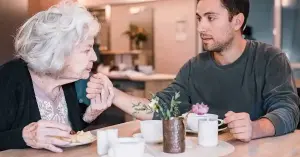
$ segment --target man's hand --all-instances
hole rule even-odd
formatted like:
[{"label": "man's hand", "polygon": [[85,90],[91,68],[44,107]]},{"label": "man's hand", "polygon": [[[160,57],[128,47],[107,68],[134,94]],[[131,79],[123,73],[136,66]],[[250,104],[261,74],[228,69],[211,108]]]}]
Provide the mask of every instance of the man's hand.
[{"label": "man's hand", "polygon": [[248,113],[235,113],[231,111],[230,111],[225,114],[225,116],[224,123],[227,124],[230,131],[236,139],[246,142],[248,142],[252,140],[252,122]]}]

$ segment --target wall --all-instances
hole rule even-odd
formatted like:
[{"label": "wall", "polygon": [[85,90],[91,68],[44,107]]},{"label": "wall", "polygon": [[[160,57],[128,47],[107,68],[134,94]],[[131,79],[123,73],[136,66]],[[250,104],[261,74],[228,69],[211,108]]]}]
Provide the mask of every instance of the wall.
[{"label": "wall", "polygon": [[27,7],[28,5],[27,0],[0,0],[0,65],[4,63],[13,58],[14,50],[13,42],[14,40],[13,36],[14,36],[18,27],[22,25],[22,23],[26,20],[27,16]]},{"label": "wall", "polygon": [[[297,11],[295,11],[295,20],[296,22],[294,26],[293,32],[293,36],[292,40],[293,38],[292,44],[293,42],[292,49],[294,54],[298,54],[298,56],[300,56],[300,44],[299,46],[300,40],[300,33],[299,29],[300,27],[300,0],[298,0],[297,3]],[[298,57],[297,63],[298,62],[300,62],[300,57]]]},{"label": "wall", "polygon": [[0,0],[0,65],[8,61],[13,58],[14,52],[14,47],[13,45],[14,41],[14,37],[18,28],[31,16],[37,12],[43,10],[44,10],[60,1],[58,0]]},{"label": "wall", "polygon": [[40,11],[48,9],[49,7],[54,5],[61,1],[62,0],[28,0],[28,12],[30,16],[31,16],[35,14]]},{"label": "wall", "polygon": [[[282,22],[283,20],[282,27],[283,31],[282,36],[283,40],[282,45],[284,52],[286,52],[291,62],[298,62],[298,64],[300,60],[300,56],[299,52],[300,48],[299,44],[300,40],[299,35],[300,35],[299,31],[300,25],[300,0],[294,0],[295,3],[293,7],[286,7],[282,9]],[[299,4],[297,5],[296,6],[296,1]]]},{"label": "wall", "polygon": [[258,40],[266,43],[271,44],[273,43],[273,12],[274,0],[250,0],[250,13],[248,18],[247,25],[252,26],[253,28],[253,37]]},{"label": "wall", "polygon": [[[124,51],[129,50],[129,42],[126,36],[121,35],[124,31],[128,29],[129,22],[128,18],[129,14],[129,6],[142,6],[152,7],[154,10],[154,39],[155,71],[159,73],[165,73],[176,74],[182,65],[191,58],[196,55],[197,44],[196,43],[196,17],[195,13],[196,7],[196,1],[192,0],[166,0],[164,1],[159,1],[140,4],[122,5],[112,6],[111,13],[111,49],[114,51]],[[176,41],[175,35],[176,29],[176,21],[182,19],[186,20],[187,24],[187,40],[183,41]]]},{"label": "wall", "polygon": [[282,48],[284,52],[286,52],[290,60],[290,61],[294,62],[295,61],[299,61],[299,57],[300,57],[298,53],[293,53],[293,48],[294,44],[293,39],[294,39],[294,35],[296,35],[298,31],[295,31],[296,26],[297,22],[296,10],[294,9],[283,8],[282,13]]}]

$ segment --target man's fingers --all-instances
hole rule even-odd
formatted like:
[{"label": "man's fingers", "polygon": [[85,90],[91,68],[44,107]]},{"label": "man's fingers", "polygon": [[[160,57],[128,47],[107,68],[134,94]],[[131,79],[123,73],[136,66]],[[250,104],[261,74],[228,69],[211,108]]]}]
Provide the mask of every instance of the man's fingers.
[{"label": "man's fingers", "polygon": [[236,120],[234,121],[233,121],[228,124],[228,128],[231,128],[229,129],[234,128],[243,127],[247,126],[247,121],[243,120]]},{"label": "man's fingers", "polygon": [[224,119],[224,123],[226,123],[227,124],[232,122],[233,121],[246,119],[250,119],[248,114],[242,113],[235,113],[230,115]]},{"label": "man's fingers", "polygon": [[248,133],[248,129],[246,126],[242,127],[241,127],[230,129],[230,132],[233,134]]},{"label": "man's fingers", "polygon": [[236,113],[232,111],[228,111],[225,115],[225,117],[227,117],[233,114],[234,114]]},{"label": "man's fingers", "polygon": [[97,84],[104,84],[105,82],[105,80],[101,78],[97,78],[93,75],[94,76],[90,77],[89,82],[91,82]]},{"label": "man's fingers", "polygon": [[106,82],[104,83],[107,84],[111,86],[113,86],[112,83],[107,76],[101,73],[98,73],[93,76],[94,77],[98,79],[102,79]]},{"label": "man's fingers", "polygon": [[233,137],[239,140],[241,140],[245,142],[250,141],[248,134],[249,133],[236,133],[238,134],[233,134]]}]

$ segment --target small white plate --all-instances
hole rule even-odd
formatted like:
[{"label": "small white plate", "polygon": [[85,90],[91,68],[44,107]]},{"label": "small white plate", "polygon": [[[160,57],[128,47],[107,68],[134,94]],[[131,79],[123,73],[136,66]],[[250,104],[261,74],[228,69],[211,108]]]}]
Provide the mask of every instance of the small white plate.
[{"label": "small white plate", "polygon": [[186,132],[189,133],[198,134],[198,132],[196,131],[191,130],[187,128],[186,127]]},{"label": "small white plate", "polygon": [[71,143],[67,145],[61,146],[61,147],[65,148],[78,146],[82,145],[86,145],[94,142],[95,140],[96,142],[96,138],[93,139],[93,140],[85,142],[79,143]]},{"label": "small white plate", "polygon": [[[147,142],[145,143],[152,144],[156,144],[164,142],[163,141],[163,139],[156,141]],[[136,138],[139,138],[144,139],[141,133],[138,133],[131,135]]]},{"label": "small white plate", "polygon": [[[198,131],[194,131],[188,128],[186,128],[186,132],[189,133],[198,134]],[[223,131],[228,128],[226,127],[219,129],[219,131]]]}]

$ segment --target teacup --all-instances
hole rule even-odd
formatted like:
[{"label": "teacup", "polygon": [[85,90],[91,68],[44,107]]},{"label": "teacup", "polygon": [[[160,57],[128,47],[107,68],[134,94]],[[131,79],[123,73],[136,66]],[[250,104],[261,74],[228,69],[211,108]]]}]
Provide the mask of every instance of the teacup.
[{"label": "teacup", "polygon": [[111,157],[122,157],[126,156],[133,157],[142,157],[144,156],[145,148],[145,143],[142,139],[136,138],[127,137],[125,138],[119,138],[117,143],[113,144],[113,146],[109,149],[108,156]]},{"label": "teacup", "polygon": [[[198,132],[198,123],[199,119],[205,118],[206,117],[213,116],[216,114],[210,114],[198,115],[194,113],[189,113],[188,115],[186,114],[183,116],[187,116],[187,125],[188,129],[189,129],[195,132]],[[220,126],[224,124],[224,121],[221,119],[218,119],[219,122],[221,122],[217,125]]]},{"label": "teacup", "polygon": [[145,120],[140,122],[140,128],[142,136],[146,143],[159,143],[163,141],[163,136],[162,121],[160,120]]},{"label": "teacup", "polygon": [[199,118],[198,123],[198,144],[205,147],[213,147],[218,145],[218,115],[216,115],[210,114],[202,118]]}]

